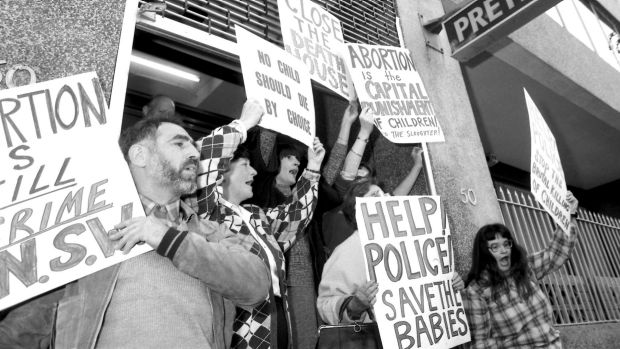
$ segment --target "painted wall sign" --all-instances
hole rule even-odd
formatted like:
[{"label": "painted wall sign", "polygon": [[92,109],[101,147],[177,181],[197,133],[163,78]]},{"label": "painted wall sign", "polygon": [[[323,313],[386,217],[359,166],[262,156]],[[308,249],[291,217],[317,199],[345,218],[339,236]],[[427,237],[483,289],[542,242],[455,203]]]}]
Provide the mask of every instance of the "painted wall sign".
[{"label": "painted wall sign", "polygon": [[554,6],[562,0],[473,0],[443,22],[452,50],[452,56],[460,61],[466,61],[488,48],[491,44],[504,37]]},{"label": "painted wall sign", "polygon": [[365,258],[367,278],[378,283],[378,294],[373,308],[384,348],[448,348],[470,341],[470,333],[460,293],[453,291],[451,280],[454,272],[454,261],[452,243],[449,226],[438,196],[402,196],[398,197],[366,197],[356,199],[356,219]]},{"label": "painted wall sign", "polygon": [[127,256],[115,250],[106,233],[123,219],[143,215],[142,207],[126,163],[120,151],[115,133],[111,138],[109,112],[97,75],[93,72],[0,91],[0,194],[0,292],[0,310],[149,250],[145,245],[134,247]]}]

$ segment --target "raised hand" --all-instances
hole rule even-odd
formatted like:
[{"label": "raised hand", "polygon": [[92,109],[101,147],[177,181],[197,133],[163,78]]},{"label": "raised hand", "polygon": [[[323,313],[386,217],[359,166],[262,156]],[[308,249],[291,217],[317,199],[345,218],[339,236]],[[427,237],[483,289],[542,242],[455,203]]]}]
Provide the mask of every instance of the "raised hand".
[{"label": "raised hand", "polygon": [[264,109],[262,104],[258,101],[254,99],[248,99],[245,103],[243,107],[239,121],[243,123],[247,130],[257,125],[260,121],[264,113]]},{"label": "raised hand", "polygon": [[577,213],[578,205],[578,201],[574,196],[571,191],[567,191],[566,199],[569,206],[569,212],[571,215]]},{"label": "raised hand", "polygon": [[360,129],[359,133],[360,137],[368,138],[373,131],[374,123],[374,115],[372,111],[373,110],[368,107],[362,109],[360,116]]},{"label": "raised hand", "polygon": [[343,116],[342,123],[350,126],[357,118],[359,114],[358,109],[359,111],[359,104],[355,101],[351,101],[350,103],[345,110]]},{"label": "raised hand", "polygon": [[414,165],[422,165],[422,157],[423,149],[419,146],[414,146],[412,150],[411,155],[413,159],[414,163]]},{"label": "raised hand", "polygon": [[350,315],[354,318],[359,318],[363,312],[370,308],[376,301],[376,296],[378,292],[378,283],[371,281],[367,281],[367,282],[359,286],[355,292],[352,298],[347,307]]},{"label": "raised hand", "polygon": [[314,138],[313,146],[308,148],[308,152],[307,154],[308,158],[308,162],[307,169],[314,171],[320,171],[321,164],[325,155],[325,150],[321,142],[318,137]]}]

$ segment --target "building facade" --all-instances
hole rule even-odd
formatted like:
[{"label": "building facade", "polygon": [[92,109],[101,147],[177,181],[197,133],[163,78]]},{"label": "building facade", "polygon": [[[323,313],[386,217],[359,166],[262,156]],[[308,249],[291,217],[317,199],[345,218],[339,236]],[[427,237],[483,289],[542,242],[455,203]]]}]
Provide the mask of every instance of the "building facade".
[{"label": "building facade", "polygon": [[[618,196],[620,184],[620,92],[620,4],[614,0],[564,0],[485,47],[484,51],[466,60],[453,59],[446,31],[436,26],[469,1],[353,0],[314,0],[340,20],[346,42],[408,47],[446,135],[446,142],[425,144],[425,170],[411,193],[441,195],[454,233],[457,270],[465,274],[469,268],[472,240],[479,226],[492,222],[505,222],[530,252],[542,248],[549,237],[554,225],[529,194],[529,129],[523,89],[527,89],[555,135],[567,182],[582,204],[579,245],[567,266],[542,282],[554,308],[554,317],[562,332],[565,347],[615,347],[620,334],[620,202]],[[98,2],[60,0],[50,4],[36,1],[24,7],[22,1],[8,0],[0,10],[4,46],[0,50],[0,89],[95,70],[99,75],[108,98],[112,98],[113,85],[123,79],[115,75],[123,20],[129,4],[138,6],[124,104],[125,124],[140,118],[140,109],[152,95],[166,94],[173,98],[194,134],[200,135],[238,116],[245,97],[233,27],[240,24],[274,44],[282,45],[277,0],[166,0],[153,7],[153,2],[119,0]],[[412,145],[400,147],[375,134],[365,156],[376,164],[378,177],[390,191],[409,170],[407,162]],[[318,137],[330,148],[335,142],[346,101],[315,84],[314,93]],[[157,65],[176,69],[176,73],[159,71]]]}]

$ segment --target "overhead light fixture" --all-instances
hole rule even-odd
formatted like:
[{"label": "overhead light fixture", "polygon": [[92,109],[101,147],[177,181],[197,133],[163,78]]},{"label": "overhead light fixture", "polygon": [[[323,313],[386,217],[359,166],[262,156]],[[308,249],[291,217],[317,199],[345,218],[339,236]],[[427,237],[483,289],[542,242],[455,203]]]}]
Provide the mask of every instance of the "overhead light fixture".
[{"label": "overhead light fixture", "polygon": [[162,72],[182,78],[191,81],[195,82],[199,82],[200,78],[198,75],[187,72],[180,69],[165,65],[151,60],[144,57],[139,56],[132,54],[131,59],[132,62],[158,70]]}]

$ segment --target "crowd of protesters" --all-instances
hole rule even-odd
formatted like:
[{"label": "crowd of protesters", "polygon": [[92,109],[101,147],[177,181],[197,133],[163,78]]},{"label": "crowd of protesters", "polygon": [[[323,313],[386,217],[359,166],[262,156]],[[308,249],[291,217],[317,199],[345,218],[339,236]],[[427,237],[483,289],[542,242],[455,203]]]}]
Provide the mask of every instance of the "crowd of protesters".
[{"label": "crowd of protesters", "polygon": [[[90,275],[3,312],[0,318],[0,348],[315,348],[319,323],[334,324],[373,320],[372,309],[377,293],[377,283],[366,280],[355,218],[356,197],[388,195],[379,184],[372,164],[362,159],[374,128],[372,112],[352,102],[344,111],[338,137],[324,166],[325,149],[318,137],[306,151],[297,144],[281,144],[273,132],[256,127],[265,112],[258,101],[246,101],[239,118],[194,141],[175,114],[175,101],[165,96],[155,96],[143,109],[143,119],[123,130],[119,142],[147,216],[121,222],[108,234],[117,249],[126,252],[137,244],[146,243],[154,250]],[[575,243],[575,235],[558,231],[549,249],[528,257],[505,226],[497,224],[482,227],[474,240],[473,266],[464,283],[457,274],[453,279],[454,288],[462,290],[474,347],[560,347],[558,333],[551,325],[549,303],[535,281],[563,265]],[[409,195],[422,168],[422,149],[416,146],[411,149],[411,168],[390,195]],[[359,119],[359,133],[349,149],[350,130]],[[577,200],[569,194],[570,212],[576,212]]]}]

